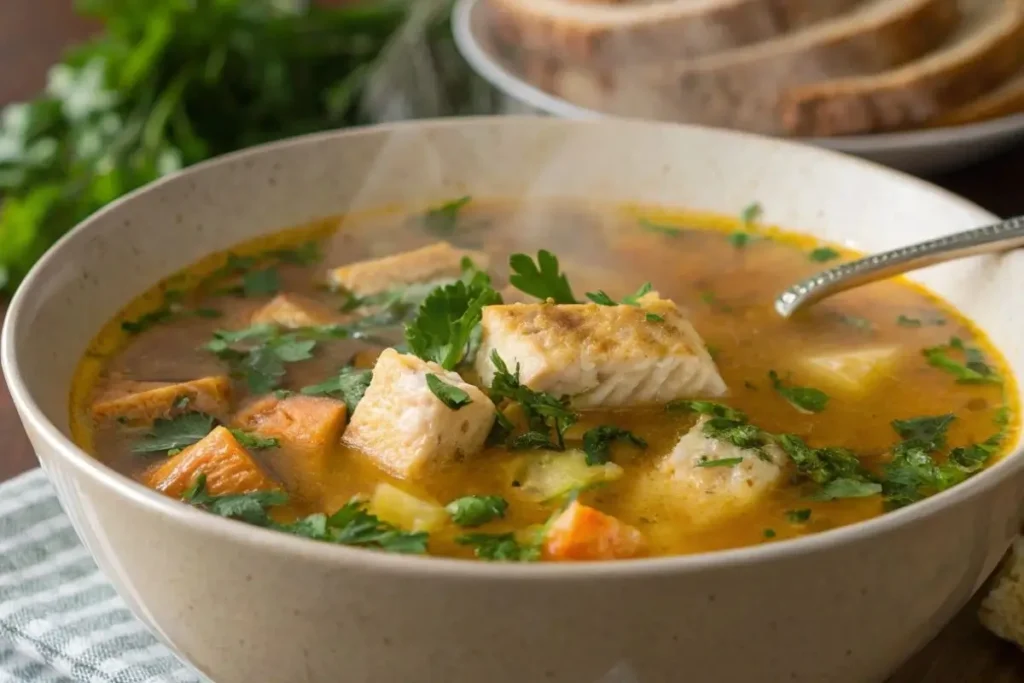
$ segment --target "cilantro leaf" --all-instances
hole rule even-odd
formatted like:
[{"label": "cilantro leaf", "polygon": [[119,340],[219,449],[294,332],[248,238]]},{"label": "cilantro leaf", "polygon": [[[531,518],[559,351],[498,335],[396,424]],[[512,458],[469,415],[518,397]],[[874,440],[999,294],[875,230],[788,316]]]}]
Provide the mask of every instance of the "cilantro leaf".
[{"label": "cilantro leaf", "polygon": [[457,525],[465,527],[476,527],[497,519],[503,518],[508,507],[507,501],[499,496],[481,496],[472,495],[459,498],[448,504],[445,509]]},{"label": "cilantro leaf", "polygon": [[405,338],[411,352],[424,360],[436,362],[447,370],[453,370],[466,356],[475,329],[481,320],[483,307],[501,303],[501,296],[491,286],[490,278],[485,273],[477,271],[469,283],[460,280],[448,285],[434,289],[423,302],[414,320],[405,327]]},{"label": "cilantro leaf", "polygon": [[808,387],[786,386],[781,380],[773,369],[768,374],[774,389],[794,407],[801,412],[808,413],[817,413],[824,410],[829,400],[829,396],[818,389]]},{"label": "cilantro leaf", "polygon": [[350,417],[362,399],[372,379],[372,371],[367,369],[358,369],[350,367],[343,367],[336,376],[320,384],[308,386],[301,389],[300,394],[316,396],[330,396],[341,399],[346,405],[347,413]]},{"label": "cilantro leaf", "polygon": [[197,412],[187,412],[170,419],[162,418],[157,418],[151,431],[132,447],[133,453],[147,453],[164,452],[182,449],[199,441],[210,433],[213,429],[215,420],[212,416]]},{"label": "cilantro leaf", "polygon": [[285,333],[276,326],[269,324],[258,324],[239,330],[219,330],[214,333],[214,338],[202,347],[231,364],[233,375],[244,378],[252,393],[267,393],[278,388],[286,372],[284,364],[299,362],[313,358],[312,353],[317,344],[316,336],[348,336],[347,330],[334,330],[331,325],[320,328],[302,328]]},{"label": "cilantro leaf", "polygon": [[[929,365],[942,370],[956,377],[957,384],[1001,384],[1002,380],[992,367],[985,362],[984,356],[980,350],[974,347],[968,346],[958,337],[952,337],[947,345],[926,348],[922,352]],[[953,355],[959,355],[963,357],[963,361],[956,360]]]},{"label": "cilantro leaf", "polygon": [[233,495],[210,495],[206,490],[206,474],[200,473],[182,496],[183,501],[219,516],[238,520],[257,526],[268,527],[273,524],[267,512],[269,508],[283,505],[288,502],[288,495],[282,491],[262,491]]},{"label": "cilantro leaf", "polygon": [[252,270],[245,273],[242,279],[242,289],[244,296],[249,297],[269,296],[276,295],[280,289],[280,281],[279,274],[276,268],[269,267],[261,270]]},{"label": "cilantro leaf", "polygon": [[238,429],[231,429],[230,431],[242,447],[251,450],[260,450],[274,448],[278,448],[280,445],[278,438],[268,437],[262,437],[257,434]]},{"label": "cilantro leaf", "polygon": [[[496,404],[504,400],[514,401],[520,405],[527,419],[529,432],[508,442],[510,447],[518,447],[551,448],[555,450],[564,450],[564,432],[578,420],[579,415],[570,409],[568,397],[558,398],[551,394],[530,389],[520,382],[518,364],[513,375],[495,349],[490,357],[495,370],[490,389],[492,399]],[[554,439],[549,436],[553,429]]]},{"label": "cilantro leaf", "polygon": [[615,306],[619,304],[602,290],[598,290],[597,292],[586,292],[585,296],[593,302],[605,306]]},{"label": "cilantro leaf", "polygon": [[848,449],[835,447],[813,448],[808,445],[797,435],[783,434],[778,436],[778,442],[794,464],[800,475],[824,487],[837,479],[872,481],[871,477],[855,454]]},{"label": "cilantro leaf", "polygon": [[442,381],[435,373],[428,373],[426,376],[426,383],[431,392],[447,407],[452,410],[456,411],[473,402],[468,393],[462,389]]},{"label": "cilantro leaf", "polygon": [[557,256],[545,250],[539,250],[536,265],[528,254],[516,253],[509,258],[509,265],[512,272],[509,279],[510,284],[521,291],[542,300],[552,299],[557,304],[573,304],[578,302],[573,294],[565,274],[560,271]]},{"label": "cilantro leaf", "polygon": [[696,467],[704,468],[725,467],[733,467],[742,463],[744,459],[743,457],[730,457],[732,458],[708,459],[705,458],[698,461]]},{"label": "cilantro leaf", "polygon": [[380,549],[390,552],[406,554],[421,554],[426,552],[429,535],[422,532],[405,532],[383,521],[366,511],[364,501],[353,500],[325,519],[325,540],[338,544]]},{"label": "cilantro leaf", "polygon": [[[620,304],[614,300],[601,289],[596,292],[588,292],[584,295],[593,302],[605,306],[616,306]],[[638,300],[652,290],[652,286],[650,282],[646,282],[637,291],[623,299],[621,305],[638,306]]]},{"label": "cilantro leaf", "polygon": [[461,209],[471,202],[471,196],[464,196],[429,209],[423,216],[423,224],[426,229],[436,234],[443,235],[449,235],[454,232]]},{"label": "cilantro leaf", "polygon": [[755,201],[746,206],[741,212],[740,219],[744,224],[751,224],[757,222],[763,216],[763,208],[761,204]]},{"label": "cilantro leaf", "polygon": [[540,559],[541,549],[539,544],[533,543],[521,543],[517,541],[513,533],[493,534],[474,533],[460,536],[455,539],[458,544],[472,546],[476,557],[491,561],[532,562]]},{"label": "cilantro leaf", "polygon": [[795,524],[799,524],[806,523],[810,518],[813,512],[809,509],[797,509],[795,510],[789,510],[786,512],[786,516],[789,522]]},{"label": "cilantro leaf", "polygon": [[880,494],[884,488],[879,483],[860,479],[840,478],[828,482],[809,498],[813,500],[830,501],[841,499],[869,497]]},{"label": "cilantro leaf", "polygon": [[826,247],[817,247],[809,253],[809,260],[816,262],[826,262],[840,257],[840,253],[832,248]]},{"label": "cilantro leaf", "polygon": [[647,448],[647,442],[629,431],[615,426],[603,425],[587,430],[583,436],[583,445],[587,464],[591,466],[606,464],[610,459],[610,448],[613,441],[622,440],[632,444],[639,448]]}]

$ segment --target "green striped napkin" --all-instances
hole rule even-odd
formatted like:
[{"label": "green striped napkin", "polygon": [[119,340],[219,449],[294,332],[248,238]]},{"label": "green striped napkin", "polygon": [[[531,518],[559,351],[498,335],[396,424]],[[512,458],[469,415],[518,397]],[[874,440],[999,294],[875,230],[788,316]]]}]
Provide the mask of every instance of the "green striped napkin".
[{"label": "green striped napkin", "polygon": [[41,470],[35,470],[0,485],[0,683],[206,683],[206,679],[175,657],[132,615],[85,550],[60,507],[52,487]]}]

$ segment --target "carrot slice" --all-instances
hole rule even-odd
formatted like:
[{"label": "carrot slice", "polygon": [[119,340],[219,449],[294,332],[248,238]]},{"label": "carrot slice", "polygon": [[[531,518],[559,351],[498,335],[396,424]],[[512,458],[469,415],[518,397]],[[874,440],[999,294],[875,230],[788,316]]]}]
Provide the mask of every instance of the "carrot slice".
[{"label": "carrot slice", "polygon": [[545,536],[544,551],[546,559],[559,561],[604,560],[632,558],[643,554],[646,549],[645,539],[639,530],[593,508],[574,501],[552,522]]}]

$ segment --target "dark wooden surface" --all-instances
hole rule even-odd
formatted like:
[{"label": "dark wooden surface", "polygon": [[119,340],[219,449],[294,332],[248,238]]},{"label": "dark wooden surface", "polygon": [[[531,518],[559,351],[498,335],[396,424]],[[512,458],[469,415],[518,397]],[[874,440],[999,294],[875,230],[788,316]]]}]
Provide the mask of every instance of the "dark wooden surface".
[{"label": "dark wooden surface", "polygon": [[[1024,653],[992,636],[982,629],[976,620],[977,599],[957,616],[931,644],[905,664],[889,683],[1024,683]],[[973,168],[931,179],[939,184],[963,195],[1002,216],[1024,213],[1024,191],[1021,183],[1024,178],[1024,147]],[[0,481],[10,478],[35,466],[35,458],[19,422],[4,383],[0,389]],[[6,302],[0,301],[0,318],[6,310]]]}]

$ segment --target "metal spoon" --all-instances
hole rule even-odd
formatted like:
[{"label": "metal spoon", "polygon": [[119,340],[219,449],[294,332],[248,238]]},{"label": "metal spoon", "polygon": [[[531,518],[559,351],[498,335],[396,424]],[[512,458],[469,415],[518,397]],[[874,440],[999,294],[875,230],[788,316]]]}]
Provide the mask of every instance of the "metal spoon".
[{"label": "metal spoon", "polygon": [[998,223],[873,255],[826,270],[787,289],[775,301],[775,309],[780,316],[787,319],[796,311],[822,299],[852,288],[936,264],[975,255],[1005,251],[1024,246],[1024,216],[1018,216]]}]

